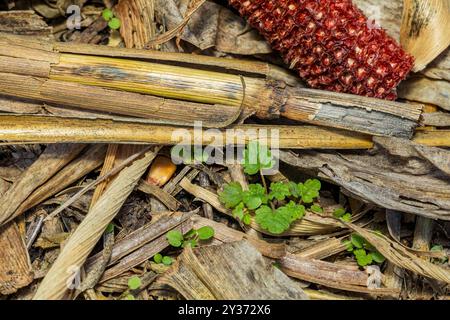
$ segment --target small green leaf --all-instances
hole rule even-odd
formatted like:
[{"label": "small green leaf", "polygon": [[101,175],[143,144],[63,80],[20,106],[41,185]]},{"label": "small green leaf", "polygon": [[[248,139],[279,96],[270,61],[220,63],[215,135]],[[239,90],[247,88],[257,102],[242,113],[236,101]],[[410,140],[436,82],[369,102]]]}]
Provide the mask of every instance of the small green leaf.
[{"label": "small green leaf", "polygon": [[350,240],[346,240],[344,242],[343,240],[343,244],[346,246],[346,250],[349,252],[352,252],[354,249],[354,247],[351,241]]},{"label": "small green leaf", "polygon": [[333,215],[333,216],[337,218],[341,218],[342,216],[346,214],[346,210],[342,208],[338,208],[334,210]]},{"label": "small green leaf", "polygon": [[431,247],[430,251],[435,252],[439,252],[444,250],[444,247],[441,245],[435,245]]},{"label": "small green leaf", "polygon": [[247,198],[246,197],[245,203],[246,207],[250,210],[255,210],[261,206],[262,205],[262,201],[260,197],[256,196],[251,196]]},{"label": "small green leaf", "polygon": [[299,185],[294,182],[290,181],[288,183],[290,192],[293,197],[297,198],[301,197],[301,195],[298,186]]},{"label": "small green leaf", "polygon": [[375,261],[375,262],[380,264],[384,262],[386,260],[384,256],[379,252],[378,251],[374,251],[370,253],[371,256],[373,261]]},{"label": "small green leaf", "polygon": [[153,258],[154,262],[159,264],[160,263],[162,262],[163,256],[159,253],[157,253]]},{"label": "small green leaf", "polygon": [[259,208],[255,213],[255,219],[258,224],[264,229],[274,234],[280,234],[289,229],[291,218],[290,214],[289,214],[288,210],[277,210],[277,212],[273,211],[270,207],[264,205]]},{"label": "small green leaf", "polygon": [[232,182],[224,186],[223,192],[219,192],[219,199],[226,207],[227,208],[233,208],[237,206],[242,200],[242,196],[243,192],[242,186],[237,182]]},{"label": "small green leaf", "polygon": [[365,239],[359,235],[357,234],[352,234],[350,239],[354,247],[355,247],[360,249],[364,247]]},{"label": "small green leaf", "polygon": [[109,223],[111,224],[108,224],[107,229],[106,227],[105,233],[110,233],[114,232],[114,229],[115,227],[113,223]]},{"label": "small green leaf", "polygon": [[134,290],[138,289],[141,285],[141,279],[137,276],[132,276],[134,277],[129,278],[128,282],[128,286],[130,290]]},{"label": "small green leaf", "polygon": [[236,219],[242,220],[244,216],[245,212],[244,213],[244,208],[245,210],[244,203],[242,202],[232,210],[232,213],[233,217],[238,218]]},{"label": "small green leaf", "polygon": [[255,196],[259,196],[264,204],[267,204],[268,200],[268,196],[267,196],[265,188],[260,184],[249,184],[248,187],[250,194]]},{"label": "small green leaf", "polygon": [[135,300],[135,297],[133,295],[129,294],[125,296],[125,300]]},{"label": "small green leaf", "polygon": [[317,213],[323,213],[324,211],[322,207],[316,204],[313,204],[310,208],[311,211]]},{"label": "small green leaf", "polygon": [[107,8],[102,11],[102,16],[104,20],[109,21],[114,17],[114,14],[112,10],[108,8]]},{"label": "small green leaf", "polygon": [[198,235],[200,240],[207,240],[213,237],[215,233],[213,228],[209,226],[203,226],[197,230]]},{"label": "small green leaf", "polygon": [[345,222],[351,222],[352,215],[349,213],[347,213],[343,215],[340,219]]},{"label": "small green leaf", "polygon": [[249,214],[245,214],[242,220],[245,225],[250,225],[251,223],[251,215]]},{"label": "small green leaf", "polygon": [[305,214],[305,208],[303,205],[299,205],[294,202],[295,201],[291,201],[287,204],[277,209],[276,212],[277,212],[289,217],[289,221],[290,223],[294,222],[294,221],[302,218]]},{"label": "small green leaf", "polygon": [[289,184],[282,182],[272,182],[270,186],[271,191],[269,195],[269,199],[274,199],[274,198],[280,201],[284,200],[287,197],[291,195],[290,191]]},{"label": "small green leaf", "polygon": [[354,250],[353,252],[356,258],[358,265],[362,266],[366,266],[372,263],[372,255],[370,254],[366,254],[366,251],[363,249],[356,249],[358,250]]},{"label": "small green leaf", "polygon": [[110,21],[109,19],[108,25],[111,29],[116,30],[117,30],[121,27],[121,23],[120,19],[119,19],[115,17],[113,17]]},{"label": "small green leaf", "polygon": [[173,262],[172,258],[168,256],[164,256],[162,259],[162,263],[167,266],[170,266]]},{"label": "small green leaf", "polygon": [[430,250],[430,251],[435,252],[441,252],[443,253],[443,257],[439,259],[433,259],[433,261],[437,261],[441,263],[446,263],[449,259],[449,257],[445,254],[443,245],[433,245]]},{"label": "small green leaf", "polygon": [[254,175],[258,173],[260,169],[260,166],[257,164],[245,164],[244,167],[245,167],[244,172],[249,175]]},{"label": "small green leaf", "polygon": [[166,237],[170,245],[174,246],[175,247],[179,247],[182,245],[184,238],[183,240],[183,236],[181,232],[177,230],[172,230],[167,233]]},{"label": "small green leaf", "polygon": [[268,200],[268,198],[265,192],[265,189],[259,184],[251,184],[249,185],[249,189],[248,191],[244,191],[242,197],[244,203],[249,210],[255,210],[260,207],[263,203],[266,204]]},{"label": "small green leaf", "polygon": [[301,197],[302,201],[305,203],[312,203],[314,199],[318,197],[319,196],[319,192],[321,188],[321,184],[319,180],[315,179],[308,179],[304,184],[300,183],[299,182],[298,187]]}]

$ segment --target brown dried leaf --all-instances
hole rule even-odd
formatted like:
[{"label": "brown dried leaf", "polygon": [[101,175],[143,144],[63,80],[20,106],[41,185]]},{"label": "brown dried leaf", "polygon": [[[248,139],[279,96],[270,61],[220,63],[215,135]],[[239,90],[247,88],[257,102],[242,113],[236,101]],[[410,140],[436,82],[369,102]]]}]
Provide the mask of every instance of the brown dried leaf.
[{"label": "brown dried leaf", "polygon": [[70,270],[75,270],[83,265],[87,257],[103,233],[107,226],[118,212],[156,155],[156,152],[148,151],[143,158],[137,160],[131,165],[122,170],[114,181],[94,205],[91,209],[88,214],[69,239],[55,262],[41,283],[33,299],[37,300],[46,299],[59,299],[63,298],[68,289],[67,283],[71,278]]},{"label": "brown dried leaf", "polygon": [[258,32],[250,27],[242,18],[225,8],[221,8],[219,18],[219,23],[216,41],[216,49],[221,52],[243,55],[267,54],[272,52],[271,47]]},{"label": "brown dried leaf", "polygon": [[194,249],[187,247],[178,258],[176,263],[166,272],[159,282],[171,286],[187,299],[204,300],[250,299],[259,300],[307,300],[308,298],[299,285],[290,279],[279,270],[265,261],[260,253],[246,241],[228,243],[215,246],[206,246]]}]

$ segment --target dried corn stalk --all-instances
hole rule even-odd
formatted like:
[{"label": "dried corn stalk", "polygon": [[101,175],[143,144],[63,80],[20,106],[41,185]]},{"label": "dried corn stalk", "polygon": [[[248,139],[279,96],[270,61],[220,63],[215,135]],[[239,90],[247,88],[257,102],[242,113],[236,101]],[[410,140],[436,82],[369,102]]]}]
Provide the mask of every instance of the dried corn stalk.
[{"label": "dried corn stalk", "polygon": [[[281,116],[296,120],[379,135],[410,137],[418,122],[422,106],[394,102],[296,87],[287,87],[284,82],[262,79],[250,75],[245,77],[216,67],[214,71],[200,69],[194,64],[181,66],[164,64],[164,59],[157,61],[147,61],[155,55],[150,53],[145,62],[131,59],[102,57],[104,50],[95,47],[72,45],[55,45],[51,43],[43,43],[1,35],[0,44],[9,47],[8,51],[0,49],[0,93],[9,96],[32,99],[67,107],[139,117],[167,124],[191,124],[195,121],[203,121],[205,126],[218,127],[228,125],[236,121],[241,114],[255,113],[258,118],[271,119]],[[132,50],[110,48],[114,56],[138,55]],[[181,54],[178,59],[184,63],[190,59]],[[122,101],[127,101],[127,107],[123,108]],[[92,54],[79,55],[79,51]]]}]

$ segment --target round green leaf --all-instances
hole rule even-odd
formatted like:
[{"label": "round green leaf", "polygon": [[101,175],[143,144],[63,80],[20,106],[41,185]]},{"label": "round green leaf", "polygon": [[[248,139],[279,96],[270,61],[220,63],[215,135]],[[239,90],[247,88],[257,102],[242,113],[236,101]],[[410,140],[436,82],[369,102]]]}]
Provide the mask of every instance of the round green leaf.
[{"label": "round green leaf", "polygon": [[249,210],[254,210],[261,206],[262,202],[261,198],[257,196],[252,196],[250,197],[249,197],[245,204]]},{"label": "round green leaf", "polygon": [[347,213],[343,215],[340,219],[345,222],[351,222],[351,219],[352,217],[350,213]]},{"label": "round green leaf", "polygon": [[311,211],[317,213],[323,213],[324,211],[322,207],[316,204],[313,204],[310,208]]},{"label": "round green leaf", "polygon": [[128,286],[130,290],[134,290],[138,289],[141,285],[141,281],[139,277],[136,276],[132,276],[128,281]]},{"label": "round green leaf", "polygon": [[363,248],[365,241],[365,239],[359,235],[357,234],[352,234],[350,239],[354,247],[359,248],[359,249]]},{"label": "round green leaf", "polygon": [[237,218],[241,220],[243,219],[244,215],[244,203],[241,202],[240,204],[235,207],[232,211],[232,213],[233,217]]},{"label": "round green leaf", "polygon": [[333,215],[334,217],[338,218],[342,217],[346,213],[345,209],[341,208],[338,208],[334,210]]},{"label": "round green leaf", "polygon": [[245,225],[250,225],[251,223],[251,215],[249,214],[245,214],[242,220]]},{"label": "round green leaf", "polygon": [[198,235],[200,240],[207,240],[213,237],[215,233],[213,228],[209,226],[205,226],[200,228],[197,230]]},{"label": "round green leaf", "polygon": [[159,264],[160,263],[162,262],[163,256],[159,253],[157,253],[153,258],[154,262]]},{"label": "round green leaf", "polygon": [[379,252],[377,251],[373,251],[375,252],[371,252],[370,254],[374,262],[375,260],[375,262],[380,264],[383,263],[385,261],[385,257]]},{"label": "round green leaf", "polygon": [[346,247],[346,249],[348,252],[352,252],[354,249],[352,242],[350,240],[347,240],[343,241],[343,243]]},{"label": "round green leaf", "polygon": [[166,237],[170,245],[174,246],[175,247],[180,247],[182,244],[183,240],[183,236],[181,232],[177,230],[172,230],[167,233]]},{"label": "round green leaf", "polygon": [[115,224],[111,223],[109,225],[108,223],[107,229],[106,227],[105,233],[110,233],[114,232],[114,225]]},{"label": "round green leaf", "polygon": [[110,20],[109,19],[108,25],[111,29],[116,30],[120,28],[121,27],[121,23],[120,19],[119,19],[115,17]]},{"label": "round green leaf", "polygon": [[277,213],[271,208],[267,206],[261,206],[255,213],[255,219],[258,224],[264,229],[274,234],[280,234],[289,229],[291,218],[289,211],[290,210],[282,209],[283,210],[277,209]]},{"label": "round green leaf", "polygon": [[225,204],[226,208],[233,208],[240,204],[242,200],[243,189],[239,182],[232,182],[224,186],[223,192],[219,192],[219,199],[221,203]]},{"label": "round green leaf", "polygon": [[114,17],[114,15],[111,9],[107,8],[102,11],[102,16],[104,20],[109,21]]},{"label": "round green leaf", "polygon": [[187,233],[185,234],[184,238],[186,239],[191,238],[197,235],[197,231],[193,229],[191,230]]},{"label": "round green leaf", "polygon": [[164,256],[162,259],[162,263],[167,266],[170,266],[173,262],[172,258],[168,256]]}]

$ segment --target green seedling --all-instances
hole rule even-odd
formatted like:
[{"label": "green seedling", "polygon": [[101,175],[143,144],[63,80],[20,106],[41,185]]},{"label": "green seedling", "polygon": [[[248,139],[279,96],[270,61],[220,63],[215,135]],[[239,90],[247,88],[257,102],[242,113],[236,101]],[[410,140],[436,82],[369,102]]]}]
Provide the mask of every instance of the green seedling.
[{"label": "green seedling", "polygon": [[349,240],[344,241],[348,252],[352,252],[356,259],[359,266],[363,267],[369,265],[373,263],[381,264],[385,261],[385,257],[379,252],[365,239],[361,236],[355,233],[351,235]]},{"label": "green seedling", "polygon": [[[240,220],[245,224],[251,224],[252,216],[261,228],[273,234],[281,234],[288,230],[293,222],[304,217],[306,210],[305,205],[310,204],[318,197],[321,186],[320,180],[315,179],[311,179],[303,183],[296,184],[292,182],[271,182],[269,192],[260,184],[250,184],[245,192],[239,182],[232,182],[224,186],[223,191],[219,192],[219,199],[225,207],[232,210],[233,217]],[[323,212],[323,210],[318,204],[312,204],[309,209],[316,212]]]},{"label": "green seedling", "polygon": [[184,248],[188,246],[195,247],[197,246],[199,241],[206,241],[210,239],[214,236],[214,229],[208,226],[204,226],[196,230],[194,229],[190,231],[184,236],[180,231],[176,230],[172,230],[167,233],[166,237],[170,245],[174,247],[182,247]]}]

